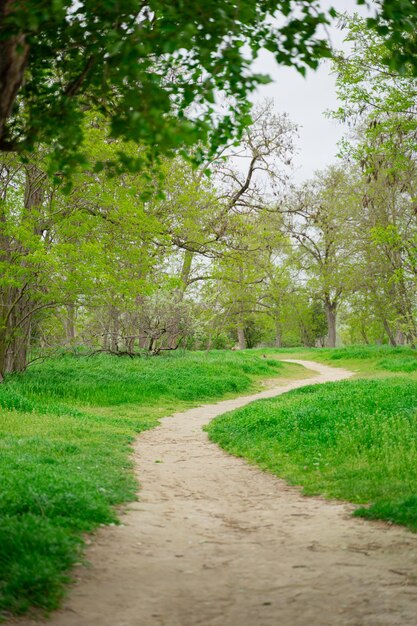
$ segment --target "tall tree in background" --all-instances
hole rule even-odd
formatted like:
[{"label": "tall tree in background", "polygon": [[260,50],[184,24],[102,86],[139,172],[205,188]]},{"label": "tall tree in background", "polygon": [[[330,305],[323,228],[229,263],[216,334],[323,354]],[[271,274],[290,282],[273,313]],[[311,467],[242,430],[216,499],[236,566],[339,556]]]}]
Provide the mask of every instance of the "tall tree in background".
[{"label": "tall tree in background", "polygon": [[416,232],[417,224],[415,204],[416,190],[415,180],[417,168],[416,154],[417,146],[417,81],[412,63],[404,65],[399,73],[394,66],[388,70],[385,61],[391,49],[385,39],[369,28],[365,20],[344,18],[348,31],[347,40],[351,42],[352,49],[348,55],[339,54],[336,58],[337,88],[341,106],[334,114],[336,118],[349,122],[353,129],[350,139],[343,144],[344,158],[356,162],[363,172],[362,210],[360,216],[361,247],[366,259],[364,274],[382,322],[392,344],[415,341],[416,334],[415,309],[415,286]]},{"label": "tall tree in background", "polygon": [[328,325],[327,345],[334,348],[336,344],[336,323],[337,313],[343,298],[352,288],[352,279],[354,272],[355,240],[353,236],[353,229],[356,200],[353,194],[353,183],[341,168],[332,167],[316,176],[311,182],[306,184],[293,195],[288,206],[288,215],[287,226],[290,235],[297,245],[299,252],[299,263],[309,282],[316,299],[320,299],[323,303]]}]

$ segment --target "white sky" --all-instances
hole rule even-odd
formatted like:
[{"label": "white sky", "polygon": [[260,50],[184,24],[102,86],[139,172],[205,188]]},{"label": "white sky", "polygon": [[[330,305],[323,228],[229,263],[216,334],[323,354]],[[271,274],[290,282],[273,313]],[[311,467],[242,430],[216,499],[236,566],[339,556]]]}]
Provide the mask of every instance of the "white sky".
[{"label": "white sky", "polygon": [[[266,52],[261,55],[256,65],[256,71],[271,75],[273,82],[259,88],[254,99],[256,101],[265,97],[272,98],[278,111],[288,113],[292,121],[299,126],[298,154],[294,160],[295,166],[294,178],[298,183],[310,177],[314,171],[336,161],[337,143],[344,133],[344,128],[340,123],[326,118],[323,114],[326,110],[336,108],[337,104],[334,78],[330,72],[330,65],[328,61],[323,62],[317,71],[309,71],[305,79],[292,68],[279,67],[270,53]],[[367,14],[366,9],[357,5],[355,0],[322,0],[321,4],[325,10],[333,6],[340,12]],[[341,48],[344,36],[341,31],[334,27],[329,30],[333,47]]]}]

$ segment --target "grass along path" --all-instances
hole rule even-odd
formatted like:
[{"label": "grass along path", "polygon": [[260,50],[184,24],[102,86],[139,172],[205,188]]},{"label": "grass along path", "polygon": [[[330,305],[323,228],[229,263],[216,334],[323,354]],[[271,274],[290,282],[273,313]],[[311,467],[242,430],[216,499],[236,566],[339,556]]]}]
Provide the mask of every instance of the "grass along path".
[{"label": "grass along path", "polygon": [[23,375],[11,377],[0,388],[0,616],[24,613],[32,608],[50,610],[57,607],[63,595],[71,567],[81,559],[85,535],[99,526],[117,522],[116,505],[136,499],[138,484],[132,469],[131,446],[138,433],[157,425],[159,417],[206,401],[234,395],[259,387],[263,378],[296,376],[301,367],[284,366],[257,353],[214,352],[209,354],[202,353],[174,354],[164,357],[134,360],[103,356],[88,359],[69,356],[50,360],[32,367]]},{"label": "grass along path", "polygon": [[349,346],[341,348],[315,348],[311,349],[301,348],[267,349],[264,354],[271,358],[286,359],[306,359],[326,364],[333,367],[347,368],[354,373],[356,378],[386,378],[402,376],[406,375],[409,380],[417,381],[417,350],[404,346],[393,347],[385,345],[361,345],[359,346]]},{"label": "grass along path", "polygon": [[[318,354],[320,358],[343,363],[359,361],[360,380],[344,381],[320,387],[307,386],[283,396],[253,404],[218,418],[208,428],[210,438],[229,452],[255,463],[296,485],[301,485],[306,495],[319,494],[352,502],[360,505],[354,514],[373,519],[382,519],[404,525],[417,532],[417,380],[411,376],[404,377],[404,371],[414,372],[417,359],[412,351],[408,356],[405,350],[384,350],[384,359],[376,351],[346,349]],[[391,377],[379,378],[381,368],[392,373]],[[373,371],[370,365],[370,352],[373,356]],[[366,372],[371,378],[363,378]]]},{"label": "grass along path", "polygon": [[[304,497],[276,477],[223,452],[219,447],[210,443],[201,427],[211,419],[259,397],[266,398],[304,384],[298,381],[277,389],[269,389],[256,396],[243,397],[193,409],[163,420],[157,428],[141,434],[135,447],[135,458],[141,483],[140,502],[130,504],[122,525],[101,531],[87,554],[92,567],[77,569],[78,580],[64,606],[52,619],[53,626],[138,626],[243,626],[287,624],[293,626],[351,626],[358,623],[368,626],[414,626],[417,604],[413,577],[417,569],[417,537],[403,529],[352,518],[346,504]],[[321,365],[315,365],[321,372],[315,382],[341,379],[346,373]]]}]

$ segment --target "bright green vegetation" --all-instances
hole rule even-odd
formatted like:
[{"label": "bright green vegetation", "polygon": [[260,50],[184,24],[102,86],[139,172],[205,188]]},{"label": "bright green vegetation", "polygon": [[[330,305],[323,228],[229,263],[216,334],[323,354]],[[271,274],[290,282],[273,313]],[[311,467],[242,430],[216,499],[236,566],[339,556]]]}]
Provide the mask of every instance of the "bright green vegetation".
[{"label": "bright green vegetation", "polygon": [[353,371],[357,377],[386,377],[392,374],[410,373],[417,372],[417,350],[405,346],[393,347],[386,345],[364,345],[360,346],[350,346],[336,349],[326,348],[309,349],[301,348],[289,348],[276,350],[270,349],[265,352],[269,355],[284,359],[303,359],[317,361],[336,367],[343,367]]},{"label": "bright green vegetation", "polygon": [[[25,374],[11,376],[7,385],[0,388],[0,393],[18,394],[37,402],[46,398],[53,401],[55,411],[59,402],[78,403],[91,406],[116,406],[128,403],[145,404],[159,404],[162,399],[189,401],[200,401],[232,392],[247,391],[253,376],[264,377],[283,369],[283,364],[273,359],[259,359],[260,353],[221,351],[213,351],[209,353],[188,352],[171,354],[156,358],[147,357],[140,359],[119,358],[103,355],[90,358],[68,356],[44,362],[41,366],[29,368]],[[0,403],[8,409],[7,400],[2,400],[0,395]]]},{"label": "bright green vegetation", "polygon": [[70,567],[82,557],[82,534],[91,531],[101,524],[117,523],[117,514],[113,506],[136,499],[137,486],[129,457],[131,443],[137,433],[156,425],[158,418],[183,407],[249,390],[257,379],[297,372],[296,368],[249,353],[214,352],[210,353],[172,354],[158,358],[130,359],[106,356],[90,358],[62,357],[30,368],[25,374],[12,376],[0,388],[0,470],[1,480],[0,503],[0,614],[22,613],[33,607],[49,610],[56,607],[62,595]]},{"label": "bright green vegetation", "polygon": [[257,402],[214,421],[209,429],[211,438],[231,452],[243,456],[305,488],[306,493],[319,493],[363,504],[357,514],[391,520],[417,530],[417,466],[416,431],[417,381],[415,352],[408,348],[355,347],[333,350],[270,350],[239,352],[175,353],[155,358],[130,359],[102,355],[91,358],[64,356],[33,366],[24,374],[11,376],[0,388],[0,470],[2,488],[0,494],[0,615],[24,613],[32,608],[51,610],[59,604],[72,566],[82,559],[83,535],[101,524],[117,523],[116,505],[136,499],[137,486],[129,457],[135,434],[156,425],[160,417],[189,406],[257,388],[259,380],[278,376],[289,378],[307,375],[302,368],[277,361],[276,357],[310,359],[348,367],[374,380],[363,379],[300,389],[273,400]]},{"label": "bright green vegetation", "polygon": [[352,346],[343,348],[319,350],[319,356],[320,360],[325,360],[336,365],[340,362],[347,366],[351,365],[354,361],[359,366],[365,362],[365,370],[368,374],[374,370],[381,370],[405,372],[414,371],[417,369],[417,351],[409,347],[393,347],[386,345],[380,345],[378,346]]},{"label": "bright green vegetation", "polygon": [[[417,532],[417,381],[413,375],[404,376],[404,372],[416,372],[417,357],[411,349],[365,348],[314,351],[294,353],[294,358],[314,358],[334,364],[350,361],[352,369],[358,369],[360,379],[331,383],[320,386],[307,386],[271,400],[255,402],[243,408],[216,419],[208,428],[211,439],[232,453],[245,458],[303,488],[306,494],[320,494],[361,504],[355,514],[370,518],[387,520],[407,526]],[[368,369],[357,367],[362,361]],[[283,358],[291,358],[287,353]]]}]

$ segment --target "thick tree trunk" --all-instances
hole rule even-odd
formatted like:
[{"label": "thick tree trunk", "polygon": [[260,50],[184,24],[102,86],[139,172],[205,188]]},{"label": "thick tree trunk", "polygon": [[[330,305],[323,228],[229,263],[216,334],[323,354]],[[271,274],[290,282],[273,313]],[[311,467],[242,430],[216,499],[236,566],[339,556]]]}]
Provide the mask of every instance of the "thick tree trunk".
[{"label": "thick tree trunk", "polygon": [[12,289],[7,292],[8,298],[6,304],[3,304],[3,315],[0,321],[1,328],[0,335],[0,383],[4,378],[5,374],[24,371],[27,365],[30,344],[31,328],[31,316],[32,312],[30,300],[24,297],[19,298],[19,290]]},{"label": "thick tree trunk", "polygon": [[336,303],[331,301],[325,301],[325,310],[327,322],[328,329],[327,342],[327,347],[336,347],[336,339],[337,341],[336,332],[336,327],[337,307]]},{"label": "thick tree trunk", "polygon": [[[9,289],[5,288],[1,288],[0,291],[0,382],[3,381],[6,370],[7,333],[8,326],[7,322],[8,308],[8,295]],[[8,238],[3,233],[3,229],[2,227],[5,222],[5,216],[0,207],[0,262],[4,263],[8,263],[8,253],[9,247]]]},{"label": "thick tree trunk", "polygon": [[247,345],[246,339],[245,336],[243,322],[239,321],[237,325],[238,346],[240,350],[246,349]]},{"label": "thick tree trunk", "polygon": [[369,342],[364,325],[362,323],[360,332],[365,344],[368,345],[369,345]]},{"label": "thick tree trunk", "polygon": [[401,330],[397,330],[395,334],[395,340],[397,345],[405,345],[406,341],[406,336]]},{"label": "thick tree trunk", "polygon": [[277,348],[281,348],[282,346],[282,332],[281,325],[277,323],[276,323],[275,342],[275,347]]},{"label": "thick tree trunk", "polygon": [[384,328],[388,336],[389,340],[391,346],[396,347],[397,345],[395,337],[391,329],[387,320],[384,316],[382,316],[382,320]]},{"label": "thick tree trunk", "polygon": [[5,326],[3,326],[3,321],[1,318],[0,323],[0,383],[4,381],[4,376],[6,373],[6,355],[7,351],[6,332]]},{"label": "thick tree trunk", "polygon": [[[0,321],[0,381],[4,378],[5,374],[24,370],[27,365],[31,334],[32,318],[34,311],[38,308],[35,304],[35,295],[32,291],[30,272],[29,278],[23,279],[21,285],[10,287],[4,287],[0,293],[0,301],[2,317]],[[28,165],[25,169],[26,176],[24,206],[28,213],[42,203],[44,192],[43,181],[45,177],[44,173],[34,166]],[[15,242],[10,238],[2,235],[0,230],[0,260],[7,264],[15,262],[10,255],[10,250],[13,250],[13,254],[18,255],[18,262],[23,270],[27,269],[26,265],[28,252],[23,245]],[[5,213],[0,213],[0,223],[6,223]],[[35,229],[35,235],[41,236],[40,232]]]},{"label": "thick tree trunk", "polygon": [[13,372],[21,372],[25,370],[27,365],[30,345],[31,327],[31,319],[29,317],[16,332],[15,335],[9,345],[7,350],[6,369],[6,373]]},{"label": "thick tree trunk", "polygon": [[[8,139],[6,135],[6,125],[16,99],[17,94],[22,84],[25,69],[27,64],[29,53],[29,47],[23,33],[16,33],[11,36],[4,38],[0,38],[0,149],[11,149],[14,147],[8,144]],[[3,26],[5,20],[12,11],[16,0],[0,0],[0,26]]]}]

